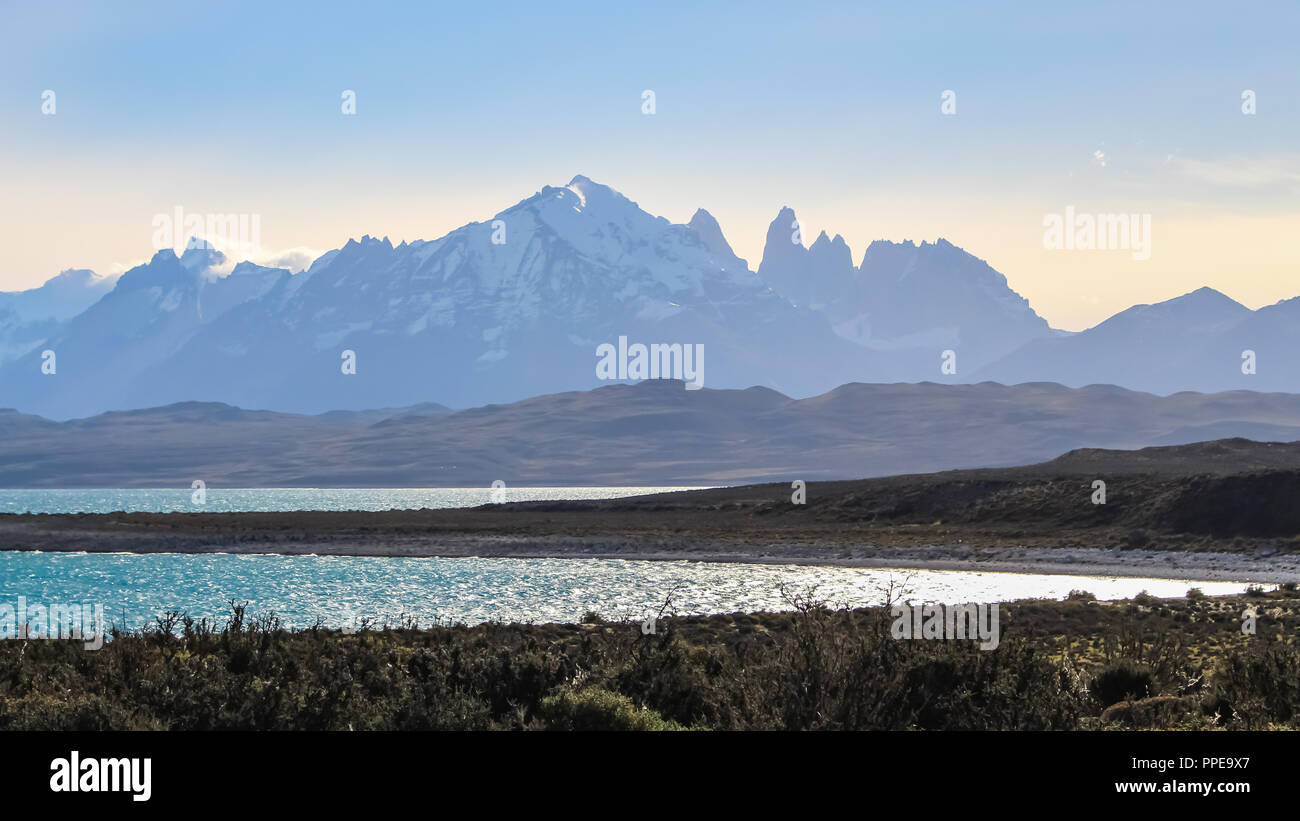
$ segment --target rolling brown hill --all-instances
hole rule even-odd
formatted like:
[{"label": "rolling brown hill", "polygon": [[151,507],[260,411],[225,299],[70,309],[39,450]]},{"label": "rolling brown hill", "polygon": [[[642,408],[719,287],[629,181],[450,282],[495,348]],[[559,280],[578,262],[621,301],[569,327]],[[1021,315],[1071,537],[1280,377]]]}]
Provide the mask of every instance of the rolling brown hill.
[{"label": "rolling brown hill", "polygon": [[[851,384],[799,401],[767,389],[685,391],[681,382],[651,380],[452,412],[435,406],[310,416],[241,409],[222,404],[187,403],[61,422],[0,410],[0,487],[187,487],[197,478],[214,487],[484,487],[499,479],[509,485],[731,485],[770,481],[819,481],[1037,463],[1079,448],[1129,449],[1237,437],[1260,441],[1300,441],[1300,395],[1243,392],[1157,396],[1101,385],[1072,389],[1049,383],[1015,385]],[[1213,455],[1180,457],[1212,465]],[[1085,452],[1067,458],[1087,461]]]}]

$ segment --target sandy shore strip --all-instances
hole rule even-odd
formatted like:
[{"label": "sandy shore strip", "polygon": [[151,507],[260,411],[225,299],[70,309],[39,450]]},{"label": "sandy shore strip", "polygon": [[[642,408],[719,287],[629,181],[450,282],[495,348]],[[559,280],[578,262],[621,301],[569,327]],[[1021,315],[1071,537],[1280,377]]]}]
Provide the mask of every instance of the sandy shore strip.
[{"label": "sandy shore strip", "polygon": [[1275,584],[1300,581],[1300,555],[1073,547],[935,545],[907,546],[786,541],[763,543],[717,539],[532,536],[497,534],[442,534],[352,533],[321,534],[293,540],[206,538],[201,534],[123,533],[71,529],[39,535],[0,528],[0,549],[21,551],[130,553],[336,555],[411,557],[450,557],[580,558],[811,565],[895,569],[954,570],[1113,577],[1136,577]]}]

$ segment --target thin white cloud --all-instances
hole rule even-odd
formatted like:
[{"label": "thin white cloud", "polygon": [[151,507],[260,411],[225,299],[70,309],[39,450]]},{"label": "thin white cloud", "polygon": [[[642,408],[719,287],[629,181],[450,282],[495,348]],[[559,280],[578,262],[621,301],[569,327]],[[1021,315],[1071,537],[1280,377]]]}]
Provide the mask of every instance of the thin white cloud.
[{"label": "thin white cloud", "polygon": [[[296,274],[302,272],[325,252],[303,246],[275,251],[260,249],[249,255],[227,255],[225,263],[206,269],[209,275],[224,276],[228,274],[241,262],[248,261],[260,266],[274,268],[285,268]],[[148,263],[150,259],[139,259],[126,262],[112,263],[105,273],[110,276],[118,276],[134,268]]]},{"label": "thin white cloud", "polygon": [[139,259],[124,263],[114,263],[108,267],[107,275],[117,276],[122,274],[131,269],[148,263],[149,259]]},{"label": "thin white cloud", "polygon": [[276,251],[258,249],[251,254],[233,255],[227,252],[225,262],[207,269],[206,273],[211,276],[226,276],[241,262],[250,262],[256,265],[271,268],[284,268],[295,274],[302,272],[324,252],[302,246]]},{"label": "thin white cloud", "polygon": [[1173,157],[1170,163],[1182,174],[1190,178],[1215,185],[1230,187],[1254,188],[1278,185],[1291,185],[1300,184],[1300,155],[1283,155],[1263,158],[1230,158],[1212,161]]}]

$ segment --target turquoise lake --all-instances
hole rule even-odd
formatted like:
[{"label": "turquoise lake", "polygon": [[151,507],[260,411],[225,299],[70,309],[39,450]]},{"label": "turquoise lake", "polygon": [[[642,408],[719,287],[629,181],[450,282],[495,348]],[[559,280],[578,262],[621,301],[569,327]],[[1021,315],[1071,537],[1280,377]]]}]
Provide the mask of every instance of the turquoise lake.
[{"label": "turquoise lake", "polygon": [[[231,600],[247,604],[251,613],[276,613],[286,625],[304,627],[321,620],[332,627],[396,623],[409,616],[422,623],[499,621],[574,622],[591,610],[611,619],[642,618],[672,598],[669,610],[684,614],[789,609],[791,594],[857,606],[882,603],[887,585],[902,586],[913,600],[933,602],[1003,601],[1024,598],[1062,598],[1075,589],[1089,590],[1102,599],[1126,598],[1144,590],[1159,596],[1181,596],[1193,585],[1212,595],[1241,592],[1249,580],[1222,582],[957,571],[891,570],[790,565],[586,559],[451,558],[244,555],[36,553],[0,551],[0,604],[14,604],[19,596],[32,603],[102,605],[108,621],[134,629],[172,609],[224,621]],[[370,489],[207,489],[203,505],[194,505],[191,489],[0,490],[0,513],[369,510],[466,507],[500,501],[613,498],[687,488],[631,487],[507,488],[494,493],[492,488]]]},{"label": "turquoise lake", "polygon": [[476,506],[496,502],[602,499],[693,489],[688,487],[608,487],[430,488],[220,488],[207,487],[202,504],[195,504],[193,490],[189,488],[148,489],[0,489],[0,513],[201,512],[250,512],[321,511],[378,511],[394,509],[434,509]]},{"label": "turquoise lake", "polygon": [[287,626],[305,627],[319,619],[334,627],[357,626],[363,621],[397,624],[408,615],[421,623],[486,621],[575,622],[590,610],[612,619],[642,618],[672,597],[669,611],[683,614],[790,609],[788,595],[811,596],[837,604],[865,605],[882,603],[886,585],[903,586],[913,600],[950,603],[1042,597],[1059,599],[1076,589],[1090,590],[1103,599],[1126,598],[1144,590],[1159,596],[1179,596],[1195,585],[1211,595],[1241,592],[1247,585],[1238,583],[953,571],[887,570],[814,566],[575,559],[358,557],[207,554],[111,554],[0,552],[0,603],[14,604],[19,595],[31,602],[91,605],[102,604],[107,621],[135,629],[169,610],[187,611],[191,616],[224,619],[230,600],[247,603],[251,613],[275,612]]}]

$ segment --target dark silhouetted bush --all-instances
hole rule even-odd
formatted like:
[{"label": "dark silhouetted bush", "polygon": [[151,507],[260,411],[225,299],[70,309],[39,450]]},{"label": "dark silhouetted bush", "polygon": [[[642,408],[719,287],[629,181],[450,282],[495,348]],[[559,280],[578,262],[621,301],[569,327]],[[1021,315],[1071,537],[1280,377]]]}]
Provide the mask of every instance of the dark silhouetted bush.
[{"label": "dark silhouetted bush", "polygon": [[1100,704],[1108,706],[1121,701],[1147,698],[1153,695],[1154,675],[1150,668],[1145,665],[1123,659],[1109,665],[1096,674],[1089,685],[1089,691]]}]

